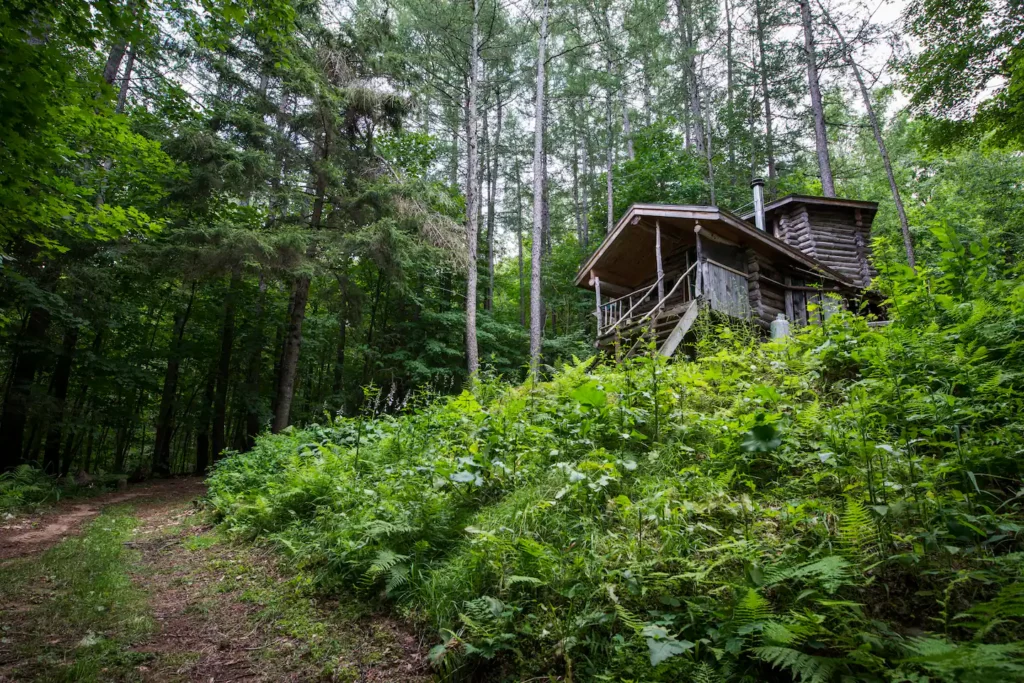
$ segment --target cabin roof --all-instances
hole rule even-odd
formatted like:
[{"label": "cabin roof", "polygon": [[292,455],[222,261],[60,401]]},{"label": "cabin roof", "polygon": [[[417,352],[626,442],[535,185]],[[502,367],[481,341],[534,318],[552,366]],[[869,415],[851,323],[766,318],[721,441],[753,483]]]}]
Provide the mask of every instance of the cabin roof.
[{"label": "cabin roof", "polygon": [[[829,197],[790,194],[765,205],[764,211],[766,215],[789,204],[796,203],[833,207],[860,209],[874,213],[878,211],[878,202]],[[741,218],[746,221],[752,220],[754,216],[753,210],[743,214]]]},{"label": "cabin roof", "polygon": [[[593,289],[592,272],[606,285],[633,290],[648,280],[656,270],[655,243],[655,223],[661,224],[662,256],[666,256],[678,248],[695,243],[694,228],[698,222],[702,228],[702,239],[757,251],[775,260],[785,262],[832,280],[847,287],[859,289],[857,285],[809,255],[758,229],[745,220],[726,210],[713,206],[634,204],[626,212],[596,250],[583,265],[575,279],[576,286]],[[859,206],[874,204],[869,202],[853,202]],[[773,204],[797,197],[793,195]]]}]

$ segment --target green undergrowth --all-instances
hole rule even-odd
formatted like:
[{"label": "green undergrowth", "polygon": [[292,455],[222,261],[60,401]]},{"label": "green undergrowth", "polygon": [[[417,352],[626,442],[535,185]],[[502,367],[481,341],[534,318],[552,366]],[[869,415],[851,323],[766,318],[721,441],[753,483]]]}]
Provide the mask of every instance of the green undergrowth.
[{"label": "green undergrowth", "polygon": [[77,484],[72,477],[58,478],[47,475],[40,469],[24,463],[11,471],[0,473],[0,514],[11,514],[34,510],[55,503],[64,498],[85,497],[105,492],[115,488],[120,475],[112,475],[91,477],[88,484]]},{"label": "green undergrowth", "polygon": [[380,597],[437,634],[431,661],[449,681],[483,676],[510,681],[557,674],[566,680],[695,681],[987,681],[1024,679],[1024,594],[1020,458],[1024,445],[1020,370],[1024,367],[1024,290],[1016,273],[1003,270],[982,244],[967,248],[940,231],[946,253],[937,271],[884,268],[879,280],[893,324],[873,328],[864,317],[842,312],[782,343],[760,343],[749,331],[705,322],[691,360],[666,360],[655,354],[608,365],[569,364],[540,384],[514,387],[483,379],[461,397],[412,400],[399,414],[325,420],[325,424],[261,438],[253,451],[223,459],[210,478],[209,500],[227,531],[274,542],[320,591]]},{"label": "green undergrowth", "polygon": [[137,561],[136,552],[125,546],[137,523],[127,507],[109,507],[78,536],[64,541],[39,557],[10,563],[3,568],[4,579],[0,584],[0,602],[4,603],[6,616],[0,628],[0,636],[15,648],[16,670],[7,673],[14,680],[82,681],[134,680],[137,676],[135,669],[150,656],[130,651],[130,646],[144,638],[153,628],[144,594],[134,585],[129,573]]}]

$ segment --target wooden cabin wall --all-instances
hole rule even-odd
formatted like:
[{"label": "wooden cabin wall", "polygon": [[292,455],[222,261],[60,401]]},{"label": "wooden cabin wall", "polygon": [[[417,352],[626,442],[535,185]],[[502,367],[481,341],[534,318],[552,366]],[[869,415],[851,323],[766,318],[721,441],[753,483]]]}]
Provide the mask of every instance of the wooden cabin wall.
[{"label": "wooden cabin wall", "polygon": [[773,218],[773,227],[776,237],[808,254],[861,286],[867,286],[875,273],[870,264],[870,216],[864,215],[861,209],[842,207],[795,204]]},{"label": "wooden cabin wall", "polygon": [[810,220],[806,205],[795,204],[787,209],[779,212],[773,224],[775,236],[790,245],[811,256],[816,257],[814,240],[810,227]]},{"label": "wooden cabin wall", "polygon": [[[757,268],[760,300],[759,307],[755,307],[754,302],[750,303],[752,312],[756,312],[757,318],[762,327],[767,327],[780,313],[787,314],[785,289],[775,283],[784,283],[784,276],[777,266],[761,254],[754,254]],[[753,269],[748,264],[748,273]],[[792,316],[792,311],[787,315]]]},{"label": "wooden cabin wall", "polygon": [[[861,210],[839,207],[812,206],[808,208],[811,229],[817,258],[830,267],[848,277],[850,281],[866,286],[874,274],[870,268],[870,229],[865,226]],[[856,218],[861,213],[861,219]]]}]

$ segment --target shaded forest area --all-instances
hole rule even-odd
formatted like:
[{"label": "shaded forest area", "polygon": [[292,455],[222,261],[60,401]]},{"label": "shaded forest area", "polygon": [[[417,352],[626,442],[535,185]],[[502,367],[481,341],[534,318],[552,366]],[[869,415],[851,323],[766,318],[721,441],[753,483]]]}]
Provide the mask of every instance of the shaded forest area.
[{"label": "shaded forest area", "polygon": [[34,463],[47,472],[203,472],[227,450],[248,450],[258,434],[347,414],[399,412],[415,388],[456,394],[475,373],[517,381],[592,349],[592,300],[571,285],[577,267],[632,202],[714,204],[738,211],[749,203],[749,179],[764,174],[772,198],[793,192],[880,200],[876,252],[891,262],[935,266],[945,249],[932,230],[950,228],[963,245],[986,239],[1007,262],[1024,246],[1020,6],[1014,2],[912,2],[889,24],[858,3],[769,0],[604,0],[596,3],[400,2],[109,0],[73,3],[8,1],[0,11],[0,275],[0,469]]}]

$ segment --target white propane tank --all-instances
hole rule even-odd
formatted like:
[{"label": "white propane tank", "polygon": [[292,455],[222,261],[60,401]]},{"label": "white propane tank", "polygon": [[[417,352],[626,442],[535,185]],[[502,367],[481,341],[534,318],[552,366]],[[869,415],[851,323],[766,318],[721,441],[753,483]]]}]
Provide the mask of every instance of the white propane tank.
[{"label": "white propane tank", "polygon": [[770,328],[770,335],[773,340],[784,338],[790,336],[790,324],[784,313],[779,313],[776,320],[772,321]]}]

